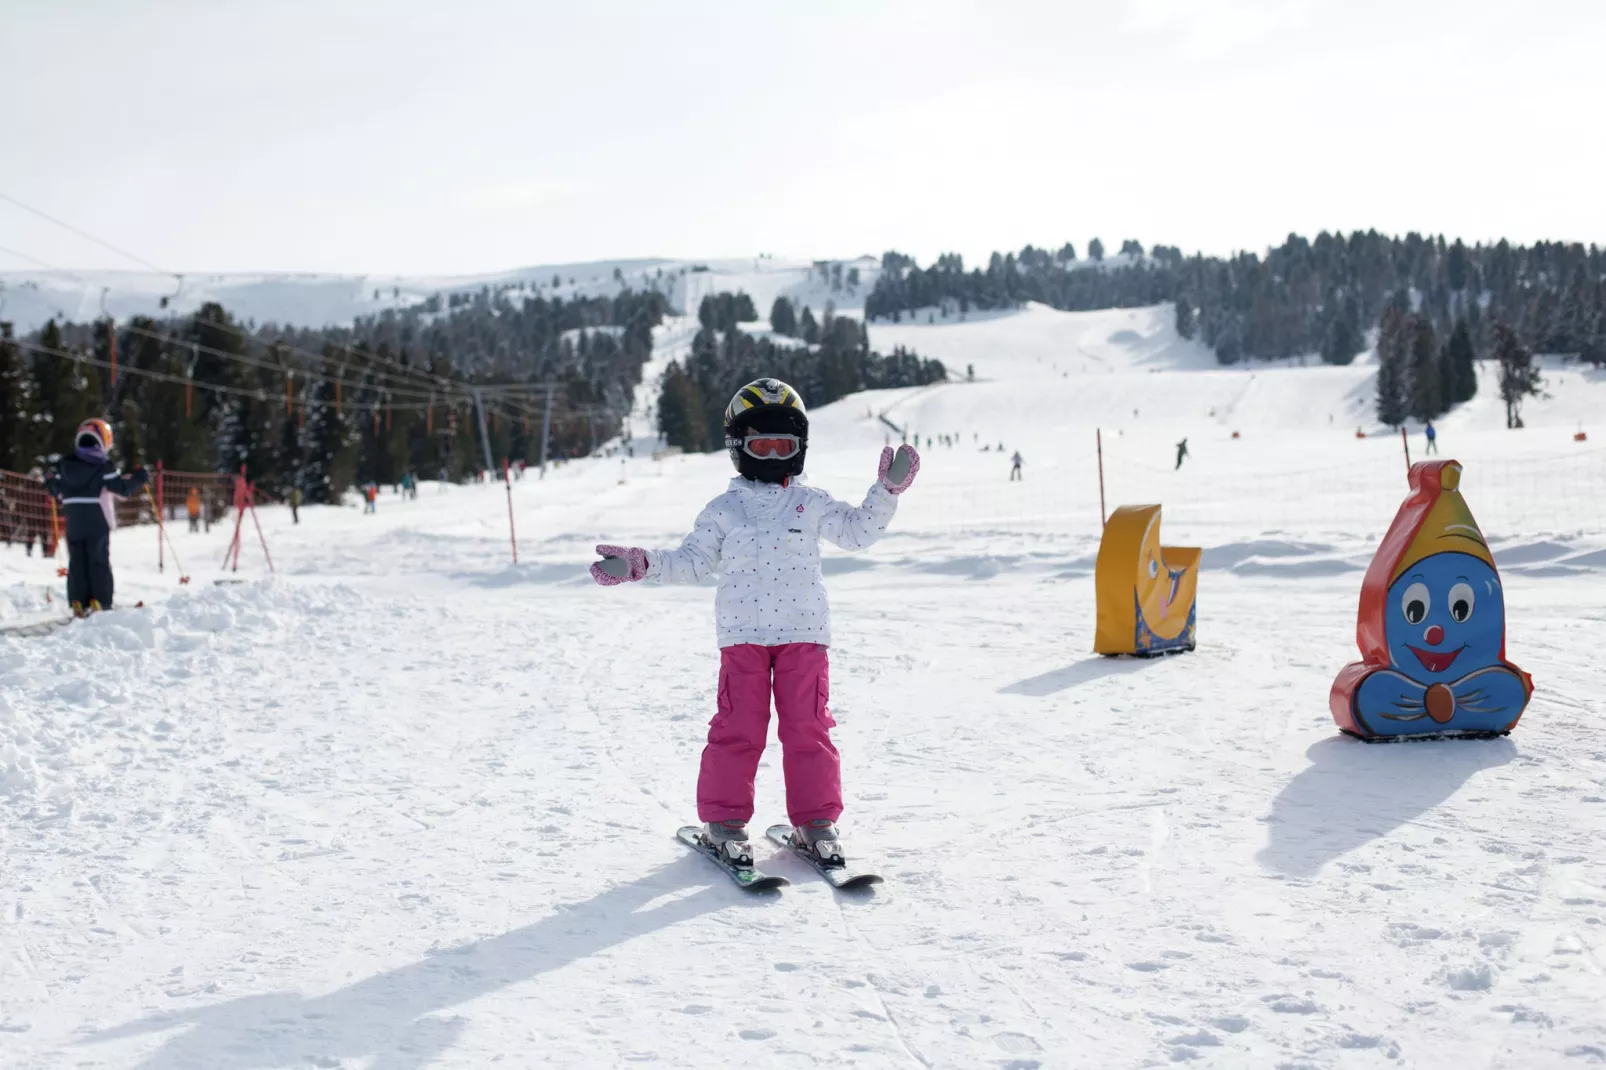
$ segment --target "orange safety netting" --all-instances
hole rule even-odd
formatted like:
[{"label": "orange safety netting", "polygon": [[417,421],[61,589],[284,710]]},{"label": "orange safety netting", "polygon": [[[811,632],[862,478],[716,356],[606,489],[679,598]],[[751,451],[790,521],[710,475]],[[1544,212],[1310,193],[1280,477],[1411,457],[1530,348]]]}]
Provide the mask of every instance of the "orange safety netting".
[{"label": "orange safety netting", "polygon": [[58,507],[46,492],[41,478],[0,470],[0,546],[23,546],[29,555],[33,555],[36,545],[42,557],[54,557],[61,535],[61,521]]},{"label": "orange safety netting", "polygon": [[[205,529],[227,516],[233,506],[235,477],[229,474],[164,471],[154,472],[150,489],[154,499],[161,503],[165,523],[172,525],[188,521],[192,490],[198,511],[197,524]],[[120,504],[119,522],[123,517],[122,509],[137,504],[145,505],[142,494],[137,503],[133,498]]]},{"label": "orange safety netting", "polygon": [[[144,491],[114,503],[119,527],[156,522],[150,504],[160,501],[166,523],[181,523],[188,519],[192,490],[197,511],[197,527],[208,527],[228,516],[233,506],[236,478],[229,474],[152,471],[149,499]],[[54,556],[64,529],[60,508],[45,490],[42,477],[0,470],[0,546],[23,546],[30,556],[37,545],[44,557]]]}]

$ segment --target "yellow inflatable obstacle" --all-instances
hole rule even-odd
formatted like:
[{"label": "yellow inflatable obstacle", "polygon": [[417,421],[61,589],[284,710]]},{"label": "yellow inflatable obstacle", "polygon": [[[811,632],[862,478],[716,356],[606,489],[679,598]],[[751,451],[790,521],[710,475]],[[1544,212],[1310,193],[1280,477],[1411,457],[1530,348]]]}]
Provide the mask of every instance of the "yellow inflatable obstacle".
[{"label": "yellow inflatable obstacle", "polygon": [[1195,649],[1196,642],[1196,591],[1201,549],[1160,546],[1161,507],[1155,504],[1117,508],[1104,527],[1095,573],[1097,620],[1094,650],[1100,654],[1149,656]]}]

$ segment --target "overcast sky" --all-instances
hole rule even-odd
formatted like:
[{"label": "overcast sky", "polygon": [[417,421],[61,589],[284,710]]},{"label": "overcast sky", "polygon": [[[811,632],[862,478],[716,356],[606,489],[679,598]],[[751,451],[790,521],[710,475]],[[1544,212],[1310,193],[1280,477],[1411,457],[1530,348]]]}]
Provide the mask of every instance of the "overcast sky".
[{"label": "overcast sky", "polygon": [[[1220,253],[1330,228],[1606,242],[1606,3],[1545,0],[1486,4],[1424,0],[1056,0],[1039,3],[632,2],[237,0],[0,0],[0,189],[174,271],[268,270],[454,273],[619,257],[848,256],[897,248],[926,261],[950,249],[974,259],[996,248],[1133,238]],[[67,268],[136,266],[0,201],[0,245]],[[0,252],[0,271],[32,266]]]}]

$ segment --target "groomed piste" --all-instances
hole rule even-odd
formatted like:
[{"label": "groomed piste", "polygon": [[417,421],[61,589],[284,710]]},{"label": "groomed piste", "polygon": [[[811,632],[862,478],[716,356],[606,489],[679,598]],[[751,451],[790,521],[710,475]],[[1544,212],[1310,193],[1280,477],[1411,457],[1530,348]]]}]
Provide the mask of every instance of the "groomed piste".
[{"label": "groomed piste", "polygon": [[[503,486],[423,484],[415,501],[382,491],[372,516],[355,506],[259,510],[278,576],[247,541],[238,574],[218,571],[231,531],[171,532],[192,583],[158,571],[155,528],[122,528],[112,538],[121,609],[43,636],[0,636],[0,1065],[207,1068],[553,1065],[1096,1066],[1571,1068],[1606,1061],[1606,756],[1599,725],[1601,609],[1606,596],[1606,447],[1572,435],[1606,408],[1606,381],[1573,365],[1546,365],[1568,387],[1526,404],[1524,430],[1507,432],[1491,380],[1437,427],[1504,593],[1505,657],[1540,683],[1510,737],[1376,747],[1340,734],[1328,710],[1334,674],[1356,657],[1357,598],[1410,484],[1400,438],[1370,422],[1373,366],[1223,368],[1171,331],[1169,308],[1067,314],[1032,306],[1014,313],[870,327],[876,348],[905,344],[948,363],[954,382],[850,398],[812,411],[809,479],[843,497],[864,493],[882,445],[919,437],[923,466],[886,537],[868,552],[825,556],[833,619],[832,707],[846,790],[844,842],[887,879],[871,893],[841,893],[761,840],[760,863],[792,885],[759,901],[671,838],[687,822],[718,668],[707,587],[642,589],[611,599],[585,573],[597,542],[660,547],[680,535],[731,474],[724,453],[648,460],[653,374],[690,339],[685,320],[666,325],[634,418],[637,456],[577,461],[511,487],[521,554],[511,563]],[[1160,503],[1165,543],[1199,548],[1197,650],[1171,659],[1104,658],[1094,653],[1100,428],[1108,505]],[[0,624],[46,618],[55,570],[0,546]],[[759,826],[785,819],[777,747],[759,769]],[[1453,612],[1430,576],[1432,611]]]}]

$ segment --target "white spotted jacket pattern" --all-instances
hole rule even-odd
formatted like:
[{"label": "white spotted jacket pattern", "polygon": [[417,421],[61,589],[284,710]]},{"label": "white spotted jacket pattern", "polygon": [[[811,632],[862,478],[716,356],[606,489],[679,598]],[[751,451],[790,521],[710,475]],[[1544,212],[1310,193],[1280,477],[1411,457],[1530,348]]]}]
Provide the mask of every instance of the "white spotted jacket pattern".
[{"label": "white spotted jacket pattern", "polygon": [[821,568],[820,539],[825,539],[846,550],[862,550],[874,544],[884,533],[897,508],[897,498],[879,482],[873,485],[859,508],[838,500],[826,492],[794,481],[789,486],[761,483],[738,477],[702,510],[691,532],[676,550],[648,550],[645,583],[695,583],[717,572],[716,627],[719,647],[747,644],[774,646],[795,643],[830,644],[829,607]]}]

